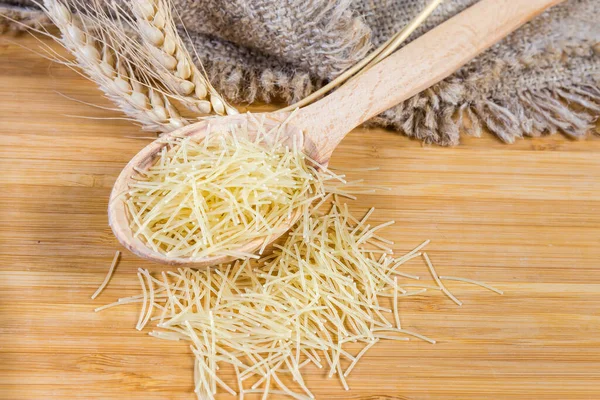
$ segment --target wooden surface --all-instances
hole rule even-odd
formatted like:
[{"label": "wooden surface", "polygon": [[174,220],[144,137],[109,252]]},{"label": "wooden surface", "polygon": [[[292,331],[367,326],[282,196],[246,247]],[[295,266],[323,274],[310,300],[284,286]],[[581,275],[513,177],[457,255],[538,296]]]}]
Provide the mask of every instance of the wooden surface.
[{"label": "wooden surface", "polygon": [[[376,219],[398,221],[386,231],[400,253],[430,238],[429,253],[440,274],[455,275],[486,281],[506,291],[504,297],[460,283],[447,284],[466,305],[459,307],[439,294],[400,303],[403,325],[439,340],[434,346],[419,341],[378,343],[356,368],[349,380],[352,390],[346,393],[337,381],[324,379],[322,371],[311,370],[306,381],[320,399],[600,399],[600,138],[575,143],[558,136],[503,145],[491,137],[465,139],[463,145],[452,149],[423,146],[391,132],[358,130],[347,137],[332,159],[332,166],[354,168],[379,166],[382,170],[363,174],[371,183],[390,187],[392,191],[364,196],[350,206],[356,211],[377,206]],[[137,292],[136,268],[154,266],[126,252],[108,289],[94,302],[90,297],[102,280],[118,245],[107,225],[106,209],[110,189],[121,168],[147,142],[132,137],[144,135],[127,121],[77,119],[64,114],[111,118],[119,114],[74,103],[56,92],[105,106],[94,86],[70,71],[7,42],[0,42],[0,244],[0,399],[192,399],[192,358],[186,345],[158,340],[134,330],[138,309],[133,305],[94,314],[94,307]],[[415,261],[408,269],[427,277],[424,265]],[[34,47],[34,40],[15,38],[17,44]]]}]

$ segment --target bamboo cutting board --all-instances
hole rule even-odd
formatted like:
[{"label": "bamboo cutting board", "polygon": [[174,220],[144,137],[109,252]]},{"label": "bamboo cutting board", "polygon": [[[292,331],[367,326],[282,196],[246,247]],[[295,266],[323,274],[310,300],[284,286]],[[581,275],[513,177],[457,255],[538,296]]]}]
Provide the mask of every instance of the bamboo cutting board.
[{"label": "bamboo cutting board", "polygon": [[[491,138],[465,139],[462,146],[450,149],[423,146],[391,132],[360,129],[346,137],[330,165],[342,168],[380,167],[380,171],[361,173],[370,183],[390,187],[391,191],[363,196],[349,206],[359,213],[374,205],[376,221],[396,220],[386,232],[400,254],[429,238],[428,251],[439,273],[486,281],[506,291],[503,296],[459,282],[448,282],[448,286],[465,304],[459,307],[438,293],[400,303],[402,324],[438,340],[436,345],[416,341],[379,343],[361,360],[348,381],[352,389],[346,393],[336,379],[325,379],[323,370],[308,370],[305,381],[319,399],[600,399],[600,138],[575,143],[558,136],[524,140],[510,147]],[[93,313],[95,307],[138,292],[136,268],[157,268],[125,252],[109,287],[95,302],[89,298],[103,279],[115,251],[120,248],[107,225],[106,209],[110,189],[121,168],[146,142],[137,128],[127,121],[73,118],[64,114],[98,118],[115,117],[119,114],[77,103],[57,93],[106,106],[93,85],[66,68],[49,62],[18,46],[35,47],[34,39],[21,38],[0,43],[0,244],[0,399],[192,399],[192,357],[186,344],[161,341],[135,330],[138,306],[129,306]],[[422,262],[412,262],[406,269],[430,279]]]}]

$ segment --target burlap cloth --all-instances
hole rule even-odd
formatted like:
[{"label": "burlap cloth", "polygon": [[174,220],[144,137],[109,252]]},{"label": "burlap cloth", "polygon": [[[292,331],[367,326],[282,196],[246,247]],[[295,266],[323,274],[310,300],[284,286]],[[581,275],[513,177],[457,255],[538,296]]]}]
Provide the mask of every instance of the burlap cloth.
[{"label": "burlap cloth", "polygon": [[[391,128],[429,143],[451,145],[459,142],[459,130],[476,135],[485,127],[507,143],[525,135],[551,134],[559,131],[571,137],[582,137],[593,129],[593,124],[600,112],[600,0],[568,0],[528,24],[442,82],[376,117],[369,123]],[[174,0],[214,85],[232,102],[281,101],[292,103],[307,95],[325,82],[335,77],[404,26],[425,4],[427,0]],[[31,0],[0,0],[0,12],[30,23],[44,22],[44,18]],[[446,0],[413,35],[413,39],[472,4],[477,0]],[[4,21],[4,30],[15,28]]]}]

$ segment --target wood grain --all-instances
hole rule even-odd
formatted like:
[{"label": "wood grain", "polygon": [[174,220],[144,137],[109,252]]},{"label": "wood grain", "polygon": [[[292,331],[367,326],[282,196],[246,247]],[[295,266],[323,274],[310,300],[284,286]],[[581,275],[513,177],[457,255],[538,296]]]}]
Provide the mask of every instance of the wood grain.
[{"label": "wood grain", "polygon": [[[346,393],[336,380],[326,380],[321,371],[311,370],[306,380],[319,399],[600,399],[600,141],[597,136],[576,143],[559,137],[525,140],[508,147],[488,136],[481,139],[466,138],[461,146],[450,149],[423,146],[389,131],[358,129],[344,140],[332,159],[332,166],[356,168],[378,166],[382,169],[362,175],[372,183],[391,187],[391,191],[362,197],[350,206],[356,210],[377,206],[376,219],[397,221],[387,232],[400,253],[430,237],[429,253],[440,274],[455,275],[486,281],[506,291],[504,297],[457,282],[447,284],[466,305],[458,307],[439,294],[400,303],[403,324],[439,340],[436,345],[418,342],[378,344],[358,365],[349,380],[352,390]],[[143,134],[128,121],[77,119],[64,114],[112,118],[119,114],[70,101],[56,92],[106,106],[92,85],[67,69],[50,63],[17,45],[35,47],[35,40],[23,38],[0,42],[0,186],[0,368],[0,399],[192,399],[192,359],[186,345],[161,341],[134,330],[138,309],[133,305],[96,314],[93,309],[120,296],[137,293],[136,268],[156,266],[125,253],[107,290],[94,302],[89,298],[102,280],[118,245],[107,224],[106,209],[111,186],[125,163],[144,145]],[[416,261],[406,268],[425,276],[424,266]]]}]

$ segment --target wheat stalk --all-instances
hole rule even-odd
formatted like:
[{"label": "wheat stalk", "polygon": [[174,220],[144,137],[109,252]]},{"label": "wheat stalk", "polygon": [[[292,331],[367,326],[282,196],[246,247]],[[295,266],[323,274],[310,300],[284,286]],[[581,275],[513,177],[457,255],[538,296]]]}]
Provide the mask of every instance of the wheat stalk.
[{"label": "wheat stalk", "polygon": [[[126,115],[140,122],[144,129],[165,132],[171,131],[189,123],[187,119],[181,116],[166,94],[160,90],[153,78],[137,68],[130,60],[133,56],[128,54],[127,46],[123,43],[117,30],[110,26],[103,26],[104,21],[86,21],[81,17],[76,17],[62,0],[44,0],[43,9],[61,32],[61,38],[54,38],[75,56],[77,65],[87,74],[90,79],[97,83],[106,96],[120,107]],[[98,24],[93,22],[103,22]]]},{"label": "wheat stalk", "polygon": [[[231,114],[238,114],[237,110],[228,104],[216,91],[205,76],[195,65],[192,59],[176,29],[172,14],[173,5],[170,0],[131,0],[130,6],[136,19],[137,27],[144,44],[151,56],[149,58],[161,80],[167,87],[179,95],[178,99],[180,103],[193,111],[208,114],[213,109],[218,115]],[[211,102],[206,101],[207,97]]]},{"label": "wheat stalk", "polygon": [[290,111],[309,105],[317,100],[328,92],[334,89],[353,77],[361,74],[394,52],[425,20],[444,0],[431,0],[423,9],[420,13],[415,16],[405,27],[389,39],[374,51],[327,84],[303,99],[295,103],[280,110],[281,112]]}]

